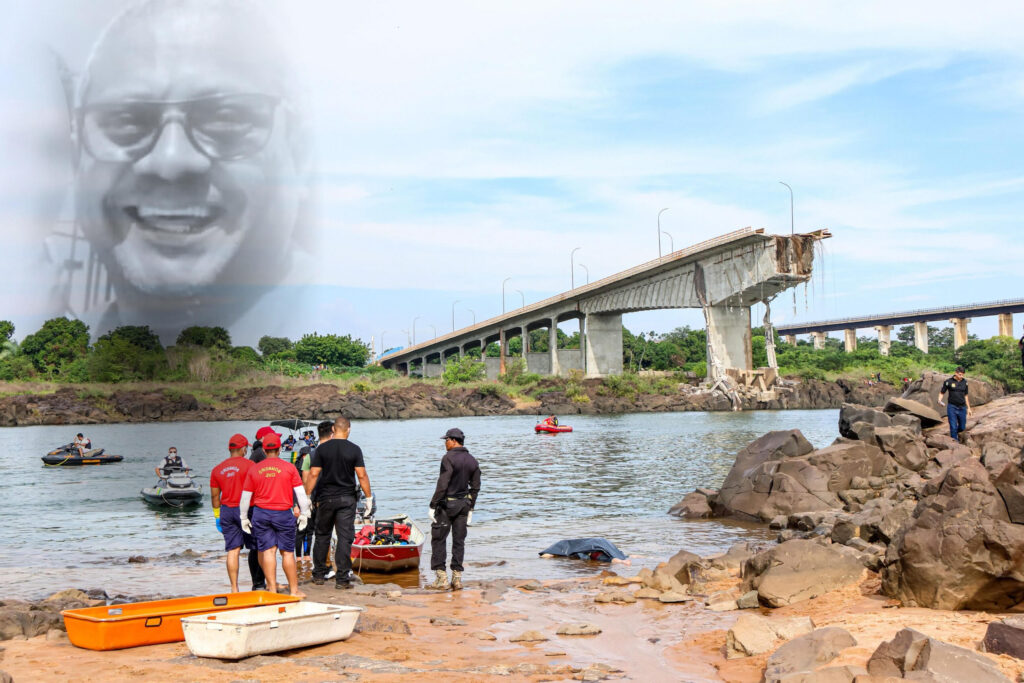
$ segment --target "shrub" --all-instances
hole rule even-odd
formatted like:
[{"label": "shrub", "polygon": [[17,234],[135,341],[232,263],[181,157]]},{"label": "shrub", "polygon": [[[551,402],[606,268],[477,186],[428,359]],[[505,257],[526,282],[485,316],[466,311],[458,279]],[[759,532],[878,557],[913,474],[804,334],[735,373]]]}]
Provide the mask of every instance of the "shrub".
[{"label": "shrub", "polygon": [[444,384],[448,385],[478,381],[484,378],[486,374],[486,369],[484,363],[469,357],[464,357],[460,359],[451,358],[447,363],[443,372],[442,377]]},{"label": "shrub", "polygon": [[352,390],[358,393],[366,393],[372,390],[372,387],[369,382],[362,380],[355,382],[352,386]]},{"label": "shrub", "polygon": [[7,381],[23,380],[35,377],[36,371],[32,363],[26,356],[11,356],[0,359],[0,380]]},{"label": "shrub", "polygon": [[483,396],[500,396],[505,394],[503,390],[498,384],[484,384],[476,388],[477,393]]}]

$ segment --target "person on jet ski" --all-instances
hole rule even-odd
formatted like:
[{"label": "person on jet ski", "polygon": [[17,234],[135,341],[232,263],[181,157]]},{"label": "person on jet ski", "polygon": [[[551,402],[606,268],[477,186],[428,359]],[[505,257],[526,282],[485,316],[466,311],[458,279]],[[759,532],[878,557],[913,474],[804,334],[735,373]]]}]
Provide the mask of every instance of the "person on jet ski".
[{"label": "person on jet ski", "polygon": [[286,440],[282,444],[285,450],[289,451],[293,450],[294,447],[297,441],[294,435],[290,434]]},{"label": "person on jet ski", "polygon": [[86,450],[92,449],[91,440],[85,437],[82,433],[78,433],[75,438],[72,445],[78,450],[80,456],[83,457]]},{"label": "person on jet ski", "polygon": [[169,447],[168,454],[162,460],[159,466],[155,468],[156,474],[161,477],[165,477],[176,471],[189,471],[190,469],[182,458],[178,454],[176,447]]}]

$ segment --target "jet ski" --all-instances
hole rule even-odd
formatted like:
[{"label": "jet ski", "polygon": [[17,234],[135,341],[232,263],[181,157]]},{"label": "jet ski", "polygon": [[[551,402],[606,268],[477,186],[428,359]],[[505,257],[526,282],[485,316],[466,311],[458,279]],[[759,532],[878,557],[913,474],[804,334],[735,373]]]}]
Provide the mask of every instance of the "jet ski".
[{"label": "jet ski", "polygon": [[193,478],[188,471],[179,469],[170,471],[158,479],[155,486],[141,490],[141,495],[146,502],[156,506],[180,508],[201,503],[202,496],[202,487],[196,484]]},{"label": "jet ski", "polygon": [[105,453],[105,449],[99,448],[84,451],[84,455],[80,454],[77,447],[72,443],[68,443],[53,450],[41,458],[46,466],[75,466],[109,464],[122,461],[124,456]]}]

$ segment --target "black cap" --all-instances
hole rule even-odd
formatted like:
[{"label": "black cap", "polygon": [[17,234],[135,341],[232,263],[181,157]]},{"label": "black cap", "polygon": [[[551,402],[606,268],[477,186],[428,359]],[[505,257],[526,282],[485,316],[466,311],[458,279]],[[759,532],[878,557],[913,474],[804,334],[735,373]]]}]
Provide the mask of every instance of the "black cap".
[{"label": "black cap", "polygon": [[450,438],[461,442],[464,441],[464,434],[461,429],[455,428],[450,428],[445,434],[442,439],[446,440]]}]

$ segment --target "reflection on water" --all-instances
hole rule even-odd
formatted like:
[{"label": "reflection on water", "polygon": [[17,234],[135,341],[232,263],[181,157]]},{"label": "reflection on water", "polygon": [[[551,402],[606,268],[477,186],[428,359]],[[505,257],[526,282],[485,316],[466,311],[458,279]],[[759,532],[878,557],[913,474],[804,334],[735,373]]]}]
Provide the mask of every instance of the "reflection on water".
[{"label": "reflection on water", "polygon": [[[730,522],[678,520],[664,512],[694,487],[719,485],[732,464],[735,452],[768,430],[799,428],[815,446],[825,446],[836,434],[837,410],[740,413],[667,413],[563,418],[576,431],[557,435],[534,435],[532,417],[480,417],[394,421],[360,421],[353,424],[352,439],[362,446],[380,514],[409,513],[429,536],[427,509],[443,451],[441,436],[449,426],[459,426],[467,433],[467,446],[482,464],[482,490],[467,543],[466,578],[553,578],[593,574],[605,566],[573,561],[539,559],[537,553],[558,539],[603,535],[633,557],[634,568],[654,565],[682,548],[701,554],[717,552],[742,539],[768,537],[763,527]],[[7,597],[37,597],[66,587],[103,588],[112,593],[201,593],[225,589],[222,537],[217,533],[209,504],[208,474],[227,453],[227,438],[236,431],[252,436],[262,422],[228,422],[9,428],[0,430],[0,467],[5,505],[0,506],[0,525],[11,531],[0,537],[0,575]],[[170,445],[176,445],[203,485],[204,505],[183,510],[159,510],[143,502],[139,490],[152,484],[154,467]],[[40,456],[82,430],[99,446],[126,457],[123,463],[79,468],[43,468]],[[416,571],[397,575],[362,575],[365,581],[416,585]],[[429,538],[419,572],[429,574]],[[127,563],[132,555],[145,555],[147,563]],[[243,562],[241,586],[248,584]]]}]

